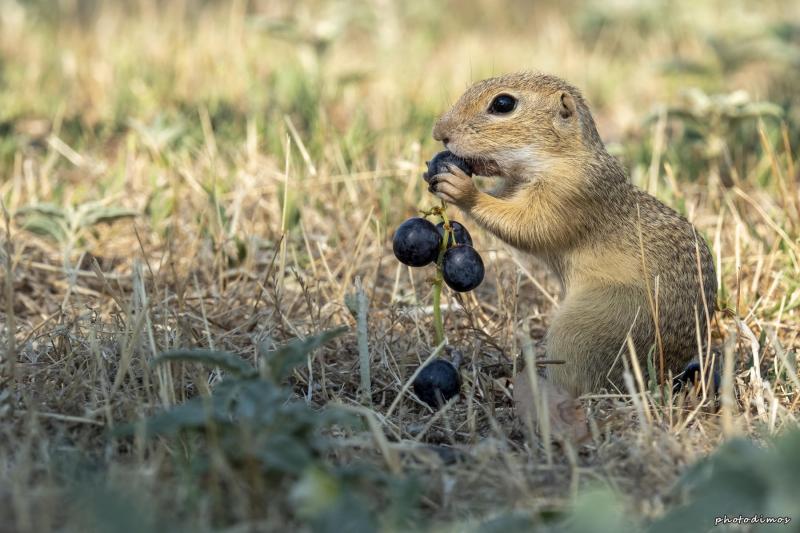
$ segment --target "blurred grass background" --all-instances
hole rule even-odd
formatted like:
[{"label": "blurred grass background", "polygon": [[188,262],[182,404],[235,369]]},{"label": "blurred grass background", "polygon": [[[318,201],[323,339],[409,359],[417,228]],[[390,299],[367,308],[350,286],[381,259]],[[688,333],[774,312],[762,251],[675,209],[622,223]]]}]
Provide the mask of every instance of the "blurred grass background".
[{"label": "blurred grass background", "polygon": [[709,94],[747,90],[753,100],[777,103],[789,124],[797,123],[798,7],[791,2],[632,2],[500,3],[493,1],[450,3],[356,1],[352,2],[130,2],[115,6],[96,1],[4,3],[3,15],[0,123],[5,133],[1,154],[5,164],[36,135],[55,123],[67,144],[88,143],[95,145],[123,137],[132,129],[150,133],[149,140],[174,152],[192,151],[204,142],[197,110],[203,110],[223,148],[240,143],[251,120],[267,153],[279,156],[284,146],[284,115],[290,115],[315,161],[330,164],[330,137],[341,143],[345,166],[351,170],[387,166],[414,141],[430,146],[429,130],[433,119],[473,81],[504,72],[525,69],[554,72],[581,87],[593,105],[606,139],[619,144],[642,129],[644,117],[659,104],[676,103],[686,89],[697,88]]},{"label": "blurred grass background", "polygon": [[[0,197],[9,217],[4,225],[3,388],[0,397],[0,509],[13,530],[174,530],[180,527],[245,531],[296,527],[325,531],[353,517],[353,530],[532,527],[559,522],[577,500],[573,528],[633,529],[664,516],[682,499],[669,491],[687,465],[733,435],[764,438],[798,422],[797,357],[800,301],[798,175],[792,151],[800,145],[800,8],[798,1],[517,1],[265,0],[201,1],[0,0]],[[448,336],[474,352],[468,401],[438,419],[414,403],[386,411],[432,345],[427,306],[426,274],[399,269],[386,246],[397,223],[432,203],[420,181],[424,161],[439,149],[429,135],[433,122],[472,81],[525,68],[561,75],[585,91],[602,135],[636,182],[690,218],[711,243],[717,264],[724,317],[716,339],[735,348],[736,404],[726,417],[663,407],[663,428],[645,430],[627,398],[597,410],[624,424],[595,436],[594,448],[546,462],[541,443],[524,445],[499,380],[508,374],[524,328],[541,337],[551,307],[522,275],[507,250],[483,234],[476,241],[488,254],[487,281],[475,297],[449,298]],[[371,429],[342,429],[301,410],[295,416],[309,423],[283,445],[309,453],[294,469],[280,470],[245,445],[247,424],[223,430],[223,445],[210,429],[190,438],[108,436],[109,429],[213,391],[222,373],[189,365],[167,370],[150,365],[160,351],[184,347],[229,350],[256,364],[277,344],[353,320],[343,301],[359,276],[369,294],[374,382]],[[296,369],[287,392],[278,381],[242,382],[262,394],[303,395],[312,406],[358,403],[355,337],[350,333]],[[408,457],[413,443],[458,445],[478,459],[478,466],[443,466]],[[580,486],[599,479],[627,498],[590,494],[574,501]],[[314,440],[308,426],[342,441],[334,451]],[[759,459],[769,473],[796,468],[772,459]],[[635,523],[620,523],[618,504],[634,511]],[[360,455],[372,460],[364,471],[346,469]],[[544,271],[530,267],[547,289],[558,292]],[[772,487],[767,476],[762,493],[785,491],[792,481]],[[260,420],[257,431],[281,432]]]}]

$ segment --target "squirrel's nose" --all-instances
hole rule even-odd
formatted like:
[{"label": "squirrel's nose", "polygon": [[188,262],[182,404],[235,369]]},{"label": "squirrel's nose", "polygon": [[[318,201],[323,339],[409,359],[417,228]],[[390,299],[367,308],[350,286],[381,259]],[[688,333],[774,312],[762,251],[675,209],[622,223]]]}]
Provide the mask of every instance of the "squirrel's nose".
[{"label": "squirrel's nose", "polygon": [[447,130],[447,124],[443,119],[439,119],[435,124],[432,133],[433,138],[446,144],[450,141],[449,133]]},{"label": "squirrel's nose", "polygon": [[442,133],[439,128],[435,128],[433,131],[433,138],[438,141],[440,141],[444,144],[446,145],[450,142],[450,137],[446,134]]}]

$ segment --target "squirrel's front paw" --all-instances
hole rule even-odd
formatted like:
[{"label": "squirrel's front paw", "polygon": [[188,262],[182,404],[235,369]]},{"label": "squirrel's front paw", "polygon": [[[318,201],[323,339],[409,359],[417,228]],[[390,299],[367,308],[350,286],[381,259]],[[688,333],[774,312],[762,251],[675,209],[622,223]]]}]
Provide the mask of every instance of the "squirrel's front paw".
[{"label": "squirrel's front paw", "polygon": [[468,208],[474,201],[478,191],[472,178],[456,165],[452,164],[447,164],[448,172],[441,173],[437,174],[429,179],[429,191],[444,201],[463,208]]}]

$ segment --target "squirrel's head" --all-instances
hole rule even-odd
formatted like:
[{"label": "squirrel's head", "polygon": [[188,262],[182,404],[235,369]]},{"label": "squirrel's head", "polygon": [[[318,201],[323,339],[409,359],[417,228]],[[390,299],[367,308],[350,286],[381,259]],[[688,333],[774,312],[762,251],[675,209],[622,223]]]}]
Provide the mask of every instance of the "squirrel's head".
[{"label": "squirrel's head", "polygon": [[554,76],[535,73],[515,73],[480,81],[468,89],[448,112],[440,117],[433,128],[433,138],[443,142],[447,149],[471,162],[479,174],[509,177],[531,177],[564,164],[570,164],[604,148],[587,105],[579,91],[568,83]]}]

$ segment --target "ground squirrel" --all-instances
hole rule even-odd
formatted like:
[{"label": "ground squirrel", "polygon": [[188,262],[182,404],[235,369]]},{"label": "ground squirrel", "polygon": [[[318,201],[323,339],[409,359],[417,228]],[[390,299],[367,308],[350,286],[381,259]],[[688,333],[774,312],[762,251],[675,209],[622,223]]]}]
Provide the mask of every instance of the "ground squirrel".
[{"label": "ground squirrel", "polygon": [[624,391],[621,356],[628,348],[626,340],[629,332],[644,372],[646,356],[653,348],[657,373],[663,353],[664,371],[676,374],[707,344],[708,325],[715,311],[716,283],[710,250],[690,222],[659,201],[630,183],[618,161],[606,151],[584,98],[576,88],[553,75],[516,73],[481,81],[469,88],[433,127],[433,137],[471,164],[477,175],[502,177],[496,190],[489,193],[478,190],[470,176],[451,164],[448,172],[428,177],[431,193],[456,206],[485,229],[516,248],[534,254],[547,263],[562,281],[563,298],[545,338],[547,357],[566,361],[565,365],[551,365],[547,377],[576,396],[615,386]]}]

